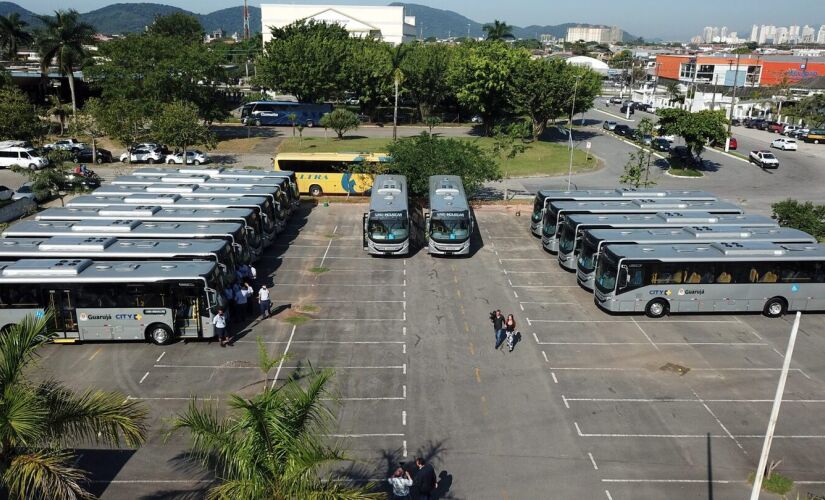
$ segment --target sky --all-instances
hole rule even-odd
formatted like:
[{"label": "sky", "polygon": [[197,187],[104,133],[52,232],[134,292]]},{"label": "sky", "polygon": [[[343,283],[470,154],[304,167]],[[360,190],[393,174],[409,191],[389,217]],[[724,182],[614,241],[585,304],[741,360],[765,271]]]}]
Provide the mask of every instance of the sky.
[{"label": "sky", "polygon": [[[699,34],[704,26],[728,26],[730,30],[739,31],[739,37],[748,38],[752,24],[771,24],[779,26],[810,24],[818,29],[825,21],[825,0],[692,0],[509,0],[505,2],[498,0],[415,0],[407,3],[416,3],[457,12],[479,22],[487,22],[497,18],[515,26],[540,25],[552,25],[570,22],[616,25],[633,34],[649,38],[686,39]],[[16,0],[20,5],[37,13],[49,13],[57,9],[74,8],[84,13],[113,3],[122,3],[130,0]],[[151,0],[157,3],[172,5],[199,13],[206,13],[236,5],[242,5],[242,0]],[[386,5],[393,0],[342,0],[290,1],[280,0],[270,3]],[[260,0],[250,0],[250,5],[260,5]]]}]

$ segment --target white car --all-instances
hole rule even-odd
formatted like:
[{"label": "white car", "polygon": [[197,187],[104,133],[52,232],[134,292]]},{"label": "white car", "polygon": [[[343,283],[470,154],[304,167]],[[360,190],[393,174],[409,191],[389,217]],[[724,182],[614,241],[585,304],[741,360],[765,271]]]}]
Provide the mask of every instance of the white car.
[{"label": "white car", "polygon": [[0,201],[4,201],[12,199],[12,197],[14,193],[14,191],[5,186],[0,185]]},{"label": "white car", "polygon": [[76,139],[73,138],[69,139],[59,140],[53,143],[43,146],[48,149],[53,149],[69,151],[80,151],[88,147],[86,144],[79,141]]},{"label": "white car", "polygon": [[796,141],[792,139],[782,138],[778,138],[771,142],[770,145],[772,148],[776,148],[785,151],[789,150],[796,151],[798,150],[798,145]]},{"label": "white car", "polygon": [[135,149],[131,152],[131,156],[128,152],[122,154],[120,157],[120,161],[124,163],[128,161],[132,163],[143,163],[143,162],[151,164],[163,162],[163,155],[159,151],[146,149]]},{"label": "white car", "polygon": [[[199,165],[211,162],[207,154],[198,150],[188,150],[186,153],[186,164]],[[178,153],[174,153],[166,156],[165,162],[168,164],[183,164],[182,154]]]}]

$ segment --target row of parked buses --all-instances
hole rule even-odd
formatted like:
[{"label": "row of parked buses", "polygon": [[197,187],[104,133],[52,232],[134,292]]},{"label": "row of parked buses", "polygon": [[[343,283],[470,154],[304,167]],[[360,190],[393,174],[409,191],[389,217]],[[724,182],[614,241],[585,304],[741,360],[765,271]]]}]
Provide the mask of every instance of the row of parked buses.
[{"label": "row of parked buses", "polygon": [[423,221],[423,234],[428,254],[440,255],[468,255],[471,251],[471,238],[474,228],[474,218],[460,177],[451,175],[431,176],[429,182],[428,210],[422,215],[409,199],[407,180],[403,175],[377,175],[371,193],[369,211],[363,215],[363,249],[372,255],[408,255]]},{"label": "row of parked buses", "polygon": [[119,178],[91,193],[71,199],[64,208],[49,208],[38,213],[33,220],[20,221],[4,231],[0,240],[0,329],[6,328],[30,314],[41,316],[51,309],[56,341],[101,340],[146,340],[163,345],[177,339],[214,338],[213,319],[218,309],[226,306],[226,297],[234,284],[244,278],[240,268],[259,259],[266,248],[274,243],[300,201],[299,187],[294,172],[209,168],[166,169],[144,168]]},{"label": "row of parked buses", "polygon": [[773,218],[745,213],[737,206],[717,200],[714,194],[700,191],[672,191],[648,189],[615,189],[611,190],[540,190],[535,197],[531,223],[531,232],[541,239],[543,248],[557,256],[561,268],[575,272],[579,285],[594,294],[594,303],[607,312],[644,313],[651,317],[661,317],[671,313],[710,312],[761,312],[770,317],[778,317],[790,310],[798,311],[825,310],[825,248],[811,235],[795,229],[779,227]]}]

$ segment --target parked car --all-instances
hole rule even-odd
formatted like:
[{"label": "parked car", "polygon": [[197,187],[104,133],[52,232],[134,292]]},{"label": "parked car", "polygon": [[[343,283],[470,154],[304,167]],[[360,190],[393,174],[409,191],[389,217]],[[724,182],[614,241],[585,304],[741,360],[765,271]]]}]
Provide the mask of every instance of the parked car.
[{"label": "parked car", "polygon": [[156,143],[146,142],[148,143],[140,143],[136,145],[132,148],[133,150],[140,149],[146,149],[155,151],[159,151],[162,155],[166,155],[171,154],[169,150],[166,146]]},{"label": "parked car", "polygon": [[657,137],[652,140],[651,145],[655,150],[662,151],[666,152],[670,150],[671,146],[671,142],[666,139],[667,138],[661,137]]},{"label": "parked car", "polygon": [[786,136],[790,137],[793,132],[802,127],[795,125],[791,125],[789,124],[784,127],[781,133]]},{"label": "parked car", "polygon": [[[82,163],[93,163],[93,153],[92,149],[88,148],[77,152],[73,159],[75,162]],[[100,164],[105,163],[110,163],[114,160],[110,151],[102,148],[96,148],[96,160],[94,163]]]},{"label": "parked car", "polygon": [[738,142],[736,138],[732,137],[731,137],[729,141],[729,145],[728,146],[730,150],[736,150],[738,146]]},{"label": "parked car", "polygon": [[609,102],[612,104],[621,104],[623,103],[623,99],[620,97],[616,96],[609,98]]},{"label": "parked car", "polygon": [[12,199],[14,192],[14,191],[5,186],[1,185],[0,186],[0,201],[4,201]]},{"label": "parked car", "polygon": [[633,129],[627,125],[616,125],[613,130],[613,132],[620,136],[631,138],[633,134]]},{"label": "parked car", "polygon": [[741,126],[743,123],[741,119],[737,118],[733,118],[731,121],[731,125],[734,126]]},{"label": "parked car", "polygon": [[22,146],[9,146],[11,147],[0,148],[0,167],[10,167],[14,165],[33,170],[40,169],[46,167],[49,162],[43,153],[36,152],[33,148]]},{"label": "parked car", "polygon": [[799,140],[805,140],[805,139],[810,131],[810,129],[806,128],[797,128],[796,130],[792,131],[789,135],[789,137]]},{"label": "parked car", "polygon": [[604,121],[603,125],[603,129],[610,131],[614,131],[617,125],[617,122],[613,121]]},{"label": "parked car", "polygon": [[625,114],[627,114],[628,110],[628,105],[629,107],[629,112],[632,116],[634,114],[634,110],[632,105],[624,104],[620,109],[620,113]]},{"label": "parked car", "polygon": [[796,151],[798,150],[798,146],[797,142],[793,139],[783,138],[779,138],[774,140],[770,143],[770,147],[778,149],[785,151],[789,150]]},{"label": "parked car", "polygon": [[778,122],[769,122],[769,124],[767,127],[767,131],[771,132],[772,133],[782,133],[786,125],[786,124]]},{"label": "parked car", "polygon": [[161,162],[163,159],[163,155],[159,150],[139,149],[135,149],[130,153],[123,153],[120,157],[120,161],[124,163],[128,161],[132,163],[147,163],[152,164]]},{"label": "parked car", "polygon": [[760,120],[756,122],[755,127],[756,128],[760,130],[768,130],[768,129],[772,122],[765,120]]},{"label": "parked car", "polygon": [[779,161],[770,151],[762,150],[757,151],[751,151],[749,157],[749,162],[755,164],[763,168],[771,168],[775,169],[779,167]]},{"label": "parked car", "polygon": [[89,146],[73,138],[65,139],[59,140],[49,144],[44,145],[44,148],[49,149],[53,149],[69,151],[76,152],[87,148]]},{"label": "parked car", "polygon": [[[207,154],[198,150],[186,150],[186,164],[199,165],[211,162]],[[182,154],[178,153],[174,153],[172,154],[166,155],[165,162],[168,164],[183,164]]]},{"label": "parked car", "polygon": [[633,132],[633,139],[638,142],[648,146],[652,145],[653,136],[649,135],[643,135],[638,129]]}]

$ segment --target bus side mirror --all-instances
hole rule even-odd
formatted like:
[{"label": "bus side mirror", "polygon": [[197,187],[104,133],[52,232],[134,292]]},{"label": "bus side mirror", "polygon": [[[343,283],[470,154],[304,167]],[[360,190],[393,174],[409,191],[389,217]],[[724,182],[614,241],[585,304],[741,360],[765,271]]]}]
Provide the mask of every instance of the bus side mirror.
[{"label": "bus side mirror", "polygon": [[368,236],[368,215],[369,214],[366,213],[362,214],[362,224],[363,232],[362,245],[365,250],[368,246],[367,240]]},{"label": "bus side mirror", "polygon": [[430,216],[429,212],[424,214],[425,224],[425,238],[429,239],[430,227]]}]

